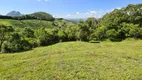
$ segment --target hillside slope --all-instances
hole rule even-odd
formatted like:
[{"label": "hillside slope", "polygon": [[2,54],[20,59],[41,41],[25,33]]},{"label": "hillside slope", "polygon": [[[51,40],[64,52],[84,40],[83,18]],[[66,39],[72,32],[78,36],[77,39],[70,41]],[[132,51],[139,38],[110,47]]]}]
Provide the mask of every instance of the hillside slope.
[{"label": "hillside slope", "polygon": [[[55,27],[55,24],[54,26],[52,21],[37,20],[19,20],[5,19],[0,19],[0,25],[3,25],[12,26],[16,28],[23,28],[27,27],[34,28],[41,28],[39,27],[51,28]],[[74,25],[74,23],[64,20],[55,20],[54,22],[58,23],[59,25],[59,26],[64,24],[65,23],[69,25],[67,26]]]},{"label": "hillside slope", "polygon": [[48,21],[32,20],[10,20],[0,19],[0,24],[5,25],[12,26],[17,28],[21,28],[28,27],[33,28],[46,27],[53,27],[52,22]]},{"label": "hillside slope", "polygon": [[138,80],[142,79],[142,49],[142,40],[137,40],[139,41],[125,41],[117,43],[105,42],[103,42],[99,44],[95,44],[83,42],[70,42],[60,43],[50,46],[46,47],[36,48],[35,49],[30,51],[13,54],[0,54],[0,80],[40,80],[67,80],[71,79],[92,80],[96,79],[103,80]]}]

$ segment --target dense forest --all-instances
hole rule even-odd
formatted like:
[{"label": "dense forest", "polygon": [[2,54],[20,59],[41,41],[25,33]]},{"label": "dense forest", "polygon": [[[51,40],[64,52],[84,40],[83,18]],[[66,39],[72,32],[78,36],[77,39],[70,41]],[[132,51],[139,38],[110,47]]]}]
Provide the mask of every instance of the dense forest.
[{"label": "dense forest", "polygon": [[4,19],[21,20],[19,21],[26,20],[43,20],[52,22],[52,26],[53,24],[55,26],[51,28],[45,28],[47,27],[43,26],[37,29],[26,27],[22,28],[18,28],[14,26],[6,25],[0,25],[0,52],[4,53],[8,53],[24,51],[29,50],[36,47],[41,46],[45,46],[54,44],[59,42],[74,41],[78,41],[76,40],[89,42],[102,41],[108,40],[113,41],[121,41],[128,38],[141,39],[142,39],[142,4],[134,4],[136,5],[131,4],[126,7],[120,9],[116,9],[109,13],[105,14],[102,18],[98,19],[91,17],[93,18],[89,18],[85,21],[81,20],[76,23],[71,23],[74,25],[69,25],[67,24],[71,21],[68,21],[61,24],[59,23],[65,19],[59,18],[57,19],[52,17],[50,14],[42,12],[37,12],[32,14],[19,16],[20,17],[0,16],[0,19]]}]

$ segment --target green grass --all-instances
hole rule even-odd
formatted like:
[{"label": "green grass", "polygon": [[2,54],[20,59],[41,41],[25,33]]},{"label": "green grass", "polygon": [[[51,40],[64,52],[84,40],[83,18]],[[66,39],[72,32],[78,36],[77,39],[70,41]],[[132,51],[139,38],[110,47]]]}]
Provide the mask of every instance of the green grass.
[{"label": "green grass", "polygon": [[21,20],[16,20],[4,19],[0,19],[0,24],[9,26],[13,26],[17,28],[22,28],[26,27],[35,28],[44,27],[49,28],[53,28],[54,26],[53,27],[52,22],[48,21],[32,20],[23,20],[19,21]]},{"label": "green grass", "polygon": [[0,54],[0,80],[79,80],[77,79],[84,80],[142,80],[142,40],[133,40],[135,41],[112,42],[91,43],[81,42],[71,42],[59,43],[51,46],[45,47],[36,48],[30,51],[12,54]]},{"label": "green grass", "polygon": [[[0,19],[0,25],[4,25],[11,26],[18,28],[22,28],[29,27],[34,29],[42,27],[49,28],[54,28],[55,27],[52,23],[51,21],[37,20],[18,20],[4,19]],[[61,26],[66,23],[66,25],[71,25],[69,26],[74,25],[73,23],[68,21],[62,20],[55,20],[56,24],[57,22],[59,26]]]}]

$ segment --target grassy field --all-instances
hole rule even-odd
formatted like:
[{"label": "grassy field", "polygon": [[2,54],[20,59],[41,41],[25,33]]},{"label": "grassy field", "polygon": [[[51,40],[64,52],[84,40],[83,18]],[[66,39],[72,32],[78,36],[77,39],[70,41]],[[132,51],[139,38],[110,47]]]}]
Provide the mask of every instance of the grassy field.
[{"label": "grassy field", "polygon": [[[27,27],[35,29],[38,28],[43,27],[48,28],[52,28],[56,27],[52,24],[54,23],[50,21],[38,20],[16,20],[4,19],[0,19],[0,25],[15,26],[13,27],[19,28],[23,28]],[[61,26],[66,23],[66,25],[75,25],[73,23],[65,20],[56,20],[53,22],[55,22],[60,26]]]},{"label": "grassy field", "polygon": [[8,19],[10,20],[6,19],[0,19],[0,24],[9,26],[13,26],[19,28],[23,28],[27,27],[34,28],[44,27],[49,28],[53,27],[52,22],[48,21],[32,20],[20,20],[22,21],[18,20],[12,20]]},{"label": "grassy field", "polygon": [[93,44],[95,43],[79,42],[71,42],[59,43],[51,46],[45,47],[36,48],[30,51],[12,54],[0,54],[0,80],[142,80],[142,40],[135,40],[133,41],[113,42],[104,42]]}]

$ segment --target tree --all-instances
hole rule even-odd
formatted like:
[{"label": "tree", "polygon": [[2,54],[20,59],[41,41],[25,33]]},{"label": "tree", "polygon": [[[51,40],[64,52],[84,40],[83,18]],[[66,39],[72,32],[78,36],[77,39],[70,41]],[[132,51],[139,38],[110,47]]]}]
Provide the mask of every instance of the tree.
[{"label": "tree", "polygon": [[134,38],[142,38],[142,28],[134,27],[129,31],[130,36]]},{"label": "tree", "polygon": [[81,21],[78,22],[79,31],[78,36],[79,39],[83,41],[88,41],[89,36],[90,34],[89,27],[87,23],[81,20]]},{"label": "tree", "polygon": [[96,30],[95,28],[94,34],[93,32],[90,36],[90,40],[102,40],[106,38],[106,27],[105,26],[102,26],[98,27]]},{"label": "tree", "polygon": [[67,35],[63,30],[59,30],[58,33],[58,35],[60,42],[68,40],[67,39]]},{"label": "tree", "polygon": [[28,28],[24,28],[23,32],[21,33],[25,36],[23,37],[30,38],[34,38],[34,31],[32,29]]},{"label": "tree", "polygon": [[7,41],[8,36],[10,33],[11,32],[15,31],[14,30],[11,26],[0,25],[0,52],[1,50],[2,44],[3,44],[6,39]]},{"label": "tree", "polygon": [[78,36],[77,36],[79,31],[79,27],[77,26],[69,26],[71,27],[67,27],[66,31],[68,38],[69,41],[73,41],[78,40]]},{"label": "tree", "polygon": [[98,23],[98,20],[96,18],[92,17],[90,18],[89,18],[85,21],[88,23],[89,27],[95,27],[93,26],[97,27],[95,25],[99,24]]},{"label": "tree", "polygon": [[57,42],[57,39],[58,41],[56,30],[54,33],[54,30],[52,31],[53,30],[49,31],[45,30],[45,28],[41,28],[37,30],[36,30],[34,34],[37,41],[38,46],[45,46],[53,44]]},{"label": "tree", "polygon": [[[129,37],[134,38],[142,38],[142,21],[141,23],[142,19],[142,13],[141,15],[142,9],[141,10],[142,4],[134,4],[136,5],[131,4],[129,5],[128,6],[121,9],[116,9],[109,13],[108,13],[101,18],[99,24],[103,25],[105,26],[107,30],[107,34],[111,32],[113,29],[114,34],[113,35],[117,32],[117,36],[114,38],[121,40],[122,40]],[[111,36],[107,37],[110,38],[110,37]]]},{"label": "tree", "polygon": [[46,46],[48,43],[47,38],[48,40],[48,35],[46,30],[44,29],[46,28],[41,28],[37,30],[36,30],[34,34],[37,40],[38,46]]},{"label": "tree", "polygon": [[18,52],[28,50],[32,48],[30,43],[22,38],[21,35],[20,35],[17,33],[12,33],[10,37],[7,39],[6,44],[5,42],[3,46],[2,44],[2,52],[6,52],[4,53],[9,52]]},{"label": "tree", "polygon": [[29,15],[39,20],[45,20],[50,21],[54,21],[54,20],[53,16],[47,13],[43,12],[36,12],[32,14]]},{"label": "tree", "polygon": [[123,33],[125,33],[125,35],[128,39],[128,37],[137,38],[142,38],[142,28],[138,26],[140,25],[139,24],[127,23],[122,23],[121,26],[122,26],[121,31],[122,29]]},{"label": "tree", "polygon": [[113,30],[108,30],[106,33],[107,37],[112,41],[115,41],[117,38],[118,33],[117,32],[115,29],[111,29]]}]

